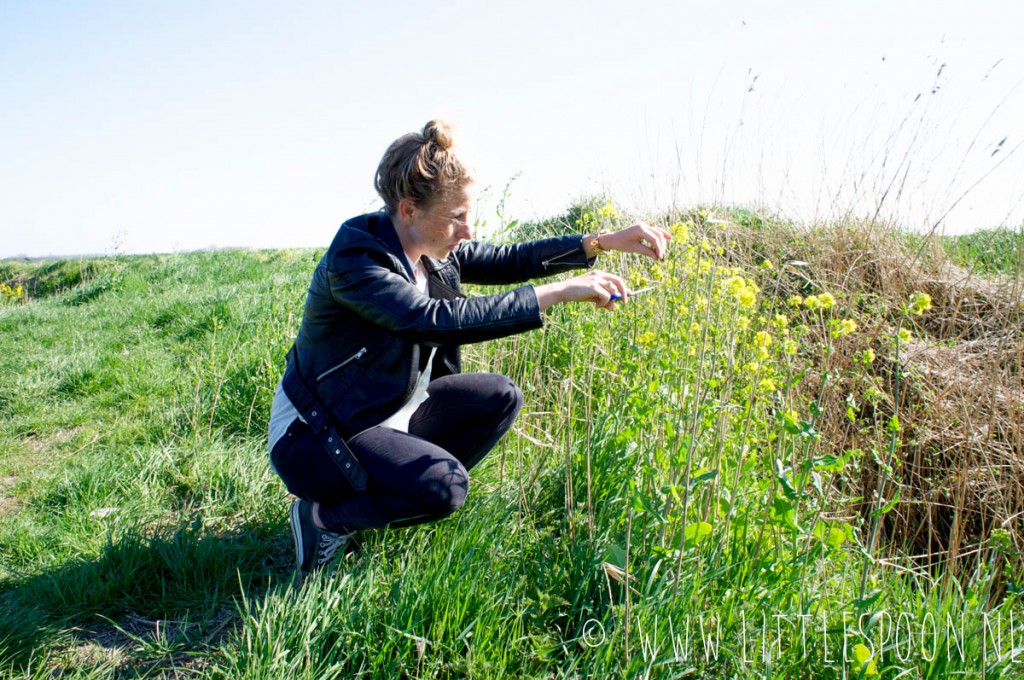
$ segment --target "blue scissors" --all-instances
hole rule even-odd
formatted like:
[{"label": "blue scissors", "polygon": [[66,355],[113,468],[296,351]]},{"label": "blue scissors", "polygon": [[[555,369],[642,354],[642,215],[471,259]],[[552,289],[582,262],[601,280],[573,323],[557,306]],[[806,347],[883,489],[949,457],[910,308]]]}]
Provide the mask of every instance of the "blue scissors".
[{"label": "blue scissors", "polygon": [[[650,291],[657,287],[657,285],[652,285],[640,289],[628,292],[630,296],[631,296]],[[623,296],[619,293],[614,293],[610,296],[612,301],[616,301],[621,300]]]}]

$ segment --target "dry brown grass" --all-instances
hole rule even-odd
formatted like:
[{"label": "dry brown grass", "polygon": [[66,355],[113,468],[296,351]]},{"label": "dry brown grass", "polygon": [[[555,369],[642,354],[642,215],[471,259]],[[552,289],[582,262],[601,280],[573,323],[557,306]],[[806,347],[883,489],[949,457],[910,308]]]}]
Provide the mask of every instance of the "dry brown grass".
[{"label": "dry brown grass", "polygon": [[[844,480],[840,493],[861,497],[859,508],[866,518],[872,509],[882,467],[869,454],[872,450],[885,461],[892,437],[885,427],[893,413],[898,413],[901,428],[893,455],[891,483],[884,496],[891,499],[892,481],[899,487],[900,501],[884,519],[879,538],[885,554],[921,568],[944,566],[954,575],[992,557],[990,539],[993,528],[1007,529],[1018,552],[1024,548],[1024,278],[1019,270],[1014,276],[984,276],[948,262],[939,239],[927,238],[913,251],[902,237],[884,226],[854,221],[808,230],[777,223],[742,225],[732,218],[706,232],[725,248],[728,258],[753,270],[766,258],[778,263],[801,259],[809,264],[779,277],[777,293],[780,303],[790,295],[829,291],[839,300],[835,316],[857,319],[859,333],[833,342],[835,352],[828,357],[809,351],[815,368],[799,386],[806,401],[821,399],[818,426],[826,446],[838,453],[851,449],[864,450],[859,477]],[[896,352],[892,338],[902,317],[902,305],[917,291],[929,294],[934,308],[903,323],[915,336]],[[846,416],[848,394],[860,404],[856,423]],[[856,360],[867,347],[879,357],[870,367]],[[819,327],[807,337],[808,345],[826,340]],[[765,280],[761,288],[770,293],[777,282]],[[827,371],[831,389],[822,390],[823,373]],[[876,399],[863,398],[871,387]]]}]

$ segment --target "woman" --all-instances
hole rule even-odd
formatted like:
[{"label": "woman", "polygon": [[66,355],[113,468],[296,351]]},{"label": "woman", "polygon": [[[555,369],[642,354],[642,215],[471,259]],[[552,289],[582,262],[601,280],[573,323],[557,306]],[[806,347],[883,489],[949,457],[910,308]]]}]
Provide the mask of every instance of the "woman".
[{"label": "woman", "polygon": [[375,185],[386,206],[382,211],[345,221],[314,271],[299,332],[274,399],[270,424],[271,463],[297,500],[291,505],[290,518],[300,576],[329,563],[359,529],[413,524],[445,517],[463,505],[468,489],[468,472],[510,428],[523,403],[522,391],[506,377],[494,374],[460,374],[459,346],[542,327],[542,313],[554,304],[586,301],[609,311],[630,295],[622,278],[597,270],[566,280],[471,299],[461,295],[460,281],[488,284],[512,284],[576,268],[590,268],[599,253],[613,250],[634,252],[661,259],[669,233],[641,223],[617,232],[552,238],[516,245],[492,246],[471,242],[470,211],[474,201],[474,177],[452,147],[451,131],[443,121],[430,121],[421,132],[404,135],[391,144],[378,166]]}]

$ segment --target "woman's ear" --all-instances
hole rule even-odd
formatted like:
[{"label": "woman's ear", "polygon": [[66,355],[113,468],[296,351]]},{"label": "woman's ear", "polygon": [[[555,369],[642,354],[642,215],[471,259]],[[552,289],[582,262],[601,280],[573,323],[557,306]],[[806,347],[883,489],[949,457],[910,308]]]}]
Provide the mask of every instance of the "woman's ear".
[{"label": "woman's ear", "polygon": [[405,197],[400,200],[397,207],[397,218],[406,226],[410,225],[414,220],[418,206],[412,198]]}]

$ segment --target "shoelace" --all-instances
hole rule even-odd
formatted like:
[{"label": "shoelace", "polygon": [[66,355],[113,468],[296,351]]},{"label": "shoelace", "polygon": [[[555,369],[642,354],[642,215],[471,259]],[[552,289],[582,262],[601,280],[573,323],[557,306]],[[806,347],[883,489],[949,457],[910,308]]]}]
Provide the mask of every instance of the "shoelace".
[{"label": "shoelace", "polygon": [[338,549],[343,547],[347,543],[349,538],[349,534],[342,534],[325,531],[321,533],[318,554],[318,565],[322,566],[331,561]]}]

